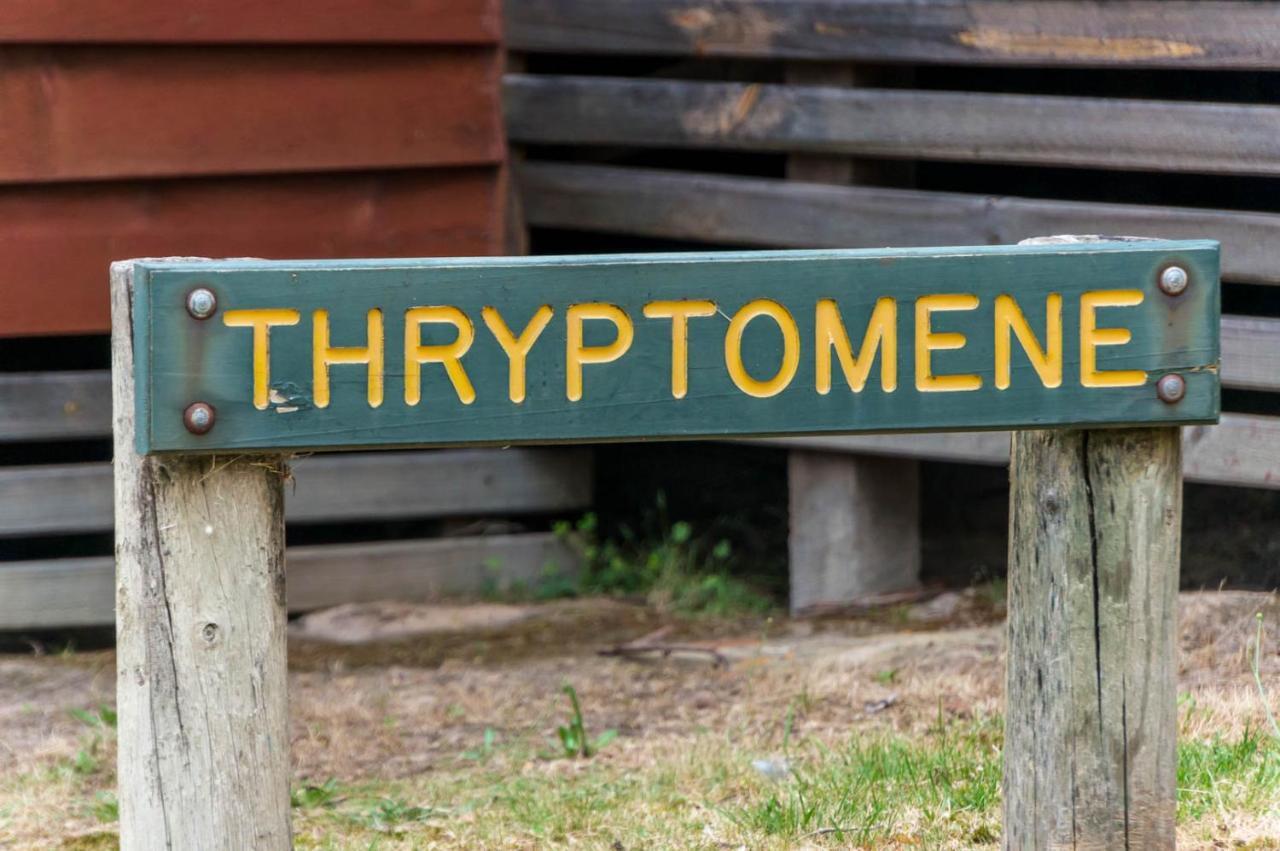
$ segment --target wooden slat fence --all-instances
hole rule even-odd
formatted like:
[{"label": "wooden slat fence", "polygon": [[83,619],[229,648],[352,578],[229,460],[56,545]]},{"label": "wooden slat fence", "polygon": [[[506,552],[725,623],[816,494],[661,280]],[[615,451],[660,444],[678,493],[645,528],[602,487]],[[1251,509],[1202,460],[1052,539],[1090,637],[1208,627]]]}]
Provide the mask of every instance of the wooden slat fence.
[{"label": "wooden slat fence", "polygon": [[[557,251],[577,232],[689,245],[802,248],[1001,244],[1063,232],[1221,241],[1225,300],[1221,364],[1227,411],[1220,426],[1185,430],[1184,472],[1188,481],[1273,489],[1280,486],[1280,417],[1275,416],[1280,378],[1280,302],[1268,292],[1237,285],[1280,285],[1280,207],[1273,184],[1280,173],[1280,112],[1269,73],[1280,69],[1280,2],[1167,2],[1163,0],[915,0],[506,0],[507,43],[520,59],[503,84],[509,140],[526,147],[517,182],[524,215],[535,236],[553,230]],[[878,436],[764,440],[790,448],[986,464],[1008,463],[1008,433]],[[834,165],[820,176],[796,175],[792,166],[808,156]]]}]

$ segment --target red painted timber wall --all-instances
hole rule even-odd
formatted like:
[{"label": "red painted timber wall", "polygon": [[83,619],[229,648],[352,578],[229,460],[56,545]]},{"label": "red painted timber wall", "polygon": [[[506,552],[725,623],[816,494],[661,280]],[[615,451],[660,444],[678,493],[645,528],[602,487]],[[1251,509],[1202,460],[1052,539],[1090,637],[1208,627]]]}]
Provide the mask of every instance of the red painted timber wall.
[{"label": "red painted timber wall", "polygon": [[0,250],[0,336],[106,332],[108,262],[137,255],[254,256],[273,258],[500,254],[504,237],[505,147],[500,110],[501,32],[497,0],[164,0],[10,0],[0,4]]}]

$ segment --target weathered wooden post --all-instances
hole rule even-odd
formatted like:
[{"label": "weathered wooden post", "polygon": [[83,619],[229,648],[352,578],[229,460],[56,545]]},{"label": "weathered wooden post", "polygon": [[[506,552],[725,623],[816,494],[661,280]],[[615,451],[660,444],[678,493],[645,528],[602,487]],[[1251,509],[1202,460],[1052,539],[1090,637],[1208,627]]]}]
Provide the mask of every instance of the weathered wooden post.
[{"label": "weathered wooden post", "polygon": [[[134,443],[147,414],[136,409],[135,363],[151,352],[135,351],[132,331],[134,263],[123,262],[112,265],[112,349],[117,587],[118,771],[121,847],[126,851],[153,849],[290,849],[290,829],[282,458],[267,456],[143,456]],[[216,412],[199,409],[186,413],[190,430],[207,428]],[[207,305],[196,298],[190,322],[196,323]],[[185,411],[176,407],[165,414],[182,420]]]},{"label": "weathered wooden post", "polygon": [[[1176,610],[1179,579],[1182,484],[1180,428],[1013,432],[1011,447],[1004,794],[1004,845],[1008,849],[1073,848],[1172,848],[1175,840],[1176,778]],[[1174,311],[1189,282],[1185,268],[1168,267],[1151,281],[1150,295]],[[1164,403],[1176,406],[1185,391],[1181,376],[1171,372],[1151,388]],[[1104,241],[1097,237],[1046,237],[1022,244],[1062,244]]]},{"label": "weathered wooden post", "polygon": [[1012,849],[1067,848],[1172,848],[1174,843],[1176,759],[1175,631],[1181,515],[1181,450],[1178,428],[1079,431],[1021,431],[1012,437],[1007,700],[1005,751],[1005,847]]}]

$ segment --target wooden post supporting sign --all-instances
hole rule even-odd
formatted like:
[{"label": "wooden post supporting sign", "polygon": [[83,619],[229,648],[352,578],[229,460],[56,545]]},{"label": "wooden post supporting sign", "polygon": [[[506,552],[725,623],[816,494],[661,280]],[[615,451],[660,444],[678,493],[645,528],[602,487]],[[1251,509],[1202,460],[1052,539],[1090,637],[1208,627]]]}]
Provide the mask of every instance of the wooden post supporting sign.
[{"label": "wooden post supporting sign", "polygon": [[283,501],[284,462],[278,455],[139,455],[136,450],[135,348],[131,328],[134,264],[117,262],[112,269],[114,452],[117,595],[117,677],[120,831],[121,848],[133,851],[184,849],[250,849],[272,851],[291,848],[290,826]]},{"label": "wooden post supporting sign", "polygon": [[282,506],[283,456],[294,451],[901,431],[1016,429],[1012,468],[1008,708],[1005,783],[1006,847],[1168,848],[1173,842],[1174,766],[1173,645],[1181,497],[1177,426],[1218,420],[1218,248],[1216,242],[1072,242],[1004,247],[376,261],[137,261],[113,266],[113,303],[121,848],[280,849],[290,847]]}]

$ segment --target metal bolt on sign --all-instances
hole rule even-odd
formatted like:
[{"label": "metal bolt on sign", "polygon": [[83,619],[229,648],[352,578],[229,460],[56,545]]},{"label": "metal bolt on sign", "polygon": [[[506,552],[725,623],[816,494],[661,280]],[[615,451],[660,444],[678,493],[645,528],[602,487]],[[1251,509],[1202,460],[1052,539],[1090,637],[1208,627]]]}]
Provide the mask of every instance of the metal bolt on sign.
[{"label": "metal bolt on sign", "polygon": [[186,304],[188,313],[194,318],[200,320],[208,319],[217,310],[217,298],[211,290],[202,287],[192,290],[187,297]]},{"label": "metal bolt on sign", "polygon": [[187,430],[194,434],[201,435],[210,431],[215,423],[215,409],[206,402],[196,402],[187,407],[183,415],[183,421]]},{"label": "metal bolt on sign", "polygon": [[1167,266],[1161,273],[1159,280],[1159,287],[1166,295],[1177,296],[1184,292],[1189,282],[1189,277],[1185,269],[1176,265]]},{"label": "metal bolt on sign", "polygon": [[1178,374],[1168,374],[1160,378],[1157,383],[1157,395],[1163,401],[1170,404],[1178,402],[1184,397],[1186,390],[1185,380]]}]

